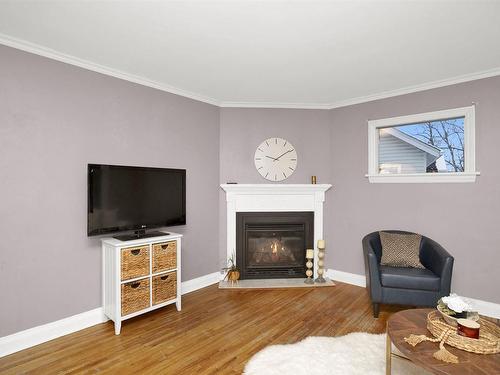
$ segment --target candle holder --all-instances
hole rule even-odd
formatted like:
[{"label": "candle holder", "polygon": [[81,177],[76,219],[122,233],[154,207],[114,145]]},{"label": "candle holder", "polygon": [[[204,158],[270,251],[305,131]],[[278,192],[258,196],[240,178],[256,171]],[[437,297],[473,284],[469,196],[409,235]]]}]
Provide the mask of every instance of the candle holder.
[{"label": "candle holder", "polygon": [[318,261],[317,263],[318,267],[318,271],[317,269],[318,276],[314,281],[314,282],[319,283],[325,283],[326,279],[323,277],[324,273],[324,266],[325,246],[325,241],[323,240],[318,240],[318,245],[317,243],[318,251]]},{"label": "candle holder", "polygon": [[306,252],[306,260],[307,258],[306,267],[307,267],[306,274],[307,278],[304,282],[304,283],[309,284],[314,284],[314,280],[312,278],[313,273],[312,269],[313,265],[312,260],[314,257],[314,250],[312,249],[307,249]]}]

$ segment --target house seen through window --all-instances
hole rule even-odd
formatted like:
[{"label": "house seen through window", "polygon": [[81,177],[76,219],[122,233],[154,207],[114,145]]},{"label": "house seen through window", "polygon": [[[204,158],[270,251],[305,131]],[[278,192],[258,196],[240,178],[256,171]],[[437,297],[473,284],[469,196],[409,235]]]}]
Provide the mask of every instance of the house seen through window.
[{"label": "house seen through window", "polygon": [[465,171],[464,148],[464,117],[453,118],[378,128],[378,173],[383,174],[441,173],[460,172]]}]

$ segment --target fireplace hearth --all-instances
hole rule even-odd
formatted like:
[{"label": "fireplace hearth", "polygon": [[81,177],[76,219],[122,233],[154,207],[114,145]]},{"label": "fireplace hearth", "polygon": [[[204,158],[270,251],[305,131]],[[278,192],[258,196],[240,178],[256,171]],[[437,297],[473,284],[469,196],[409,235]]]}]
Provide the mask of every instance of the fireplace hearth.
[{"label": "fireplace hearth", "polygon": [[236,263],[240,269],[241,279],[295,278],[304,278],[306,269],[305,264],[305,250],[313,247],[314,235],[314,212],[237,212],[236,217]]}]

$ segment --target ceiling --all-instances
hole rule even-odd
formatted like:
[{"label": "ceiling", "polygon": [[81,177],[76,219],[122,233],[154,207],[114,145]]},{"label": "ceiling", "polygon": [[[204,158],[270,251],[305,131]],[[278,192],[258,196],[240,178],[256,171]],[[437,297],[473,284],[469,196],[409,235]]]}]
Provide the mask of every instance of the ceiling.
[{"label": "ceiling", "polygon": [[500,1],[268,1],[15,1],[1,0],[0,5],[0,43],[171,92],[222,106],[330,108],[500,74]]}]

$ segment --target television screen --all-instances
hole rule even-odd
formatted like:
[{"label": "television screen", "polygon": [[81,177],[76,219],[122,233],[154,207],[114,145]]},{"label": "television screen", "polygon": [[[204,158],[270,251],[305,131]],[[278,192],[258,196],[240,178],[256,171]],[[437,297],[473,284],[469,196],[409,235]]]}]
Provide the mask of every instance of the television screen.
[{"label": "television screen", "polygon": [[180,169],[171,169],[106,165],[88,164],[88,236],[128,230],[142,230],[153,228],[176,225],[182,225],[186,223],[186,170]]}]

